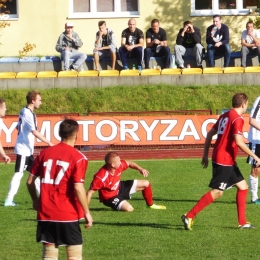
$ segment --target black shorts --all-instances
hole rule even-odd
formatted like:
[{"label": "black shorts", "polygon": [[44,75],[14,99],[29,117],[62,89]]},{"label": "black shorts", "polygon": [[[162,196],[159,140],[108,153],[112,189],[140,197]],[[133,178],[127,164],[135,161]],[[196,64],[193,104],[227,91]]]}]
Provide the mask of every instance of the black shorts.
[{"label": "black shorts", "polygon": [[[249,149],[257,156],[260,157],[260,144],[251,143],[250,141],[249,145]],[[253,169],[254,168],[258,167],[256,165],[256,161],[250,156],[248,156],[247,159],[247,163],[252,165]]]},{"label": "black shorts", "polygon": [[231,187],[237,183],[243,180],[245,180],[244,179],[236,163],[232,166],[225,166],[219,165],[215,163],[212,163],[213,171],[213,175],[211,180],[209,186],[210,187],[214,189],[222,190],[222,191]]},{"label": "black shorts", "polygon": [[81,230],[79,225],[79,221],[73,222],[58,222],[42,221],[38,221],[36,237],[36,242],[41,242],[53,244],[60,246],[61,245],[69,246],[74,245],[82,245],[83,242],[82,237]]},{"label": "black shorts", "polygon": [[134,180],[129,180],[125,181],[120,181],[120,186],[118,195],[110,198],[110,199],[103,201],[103,204],[106,206],[110,207],[114,210],[120,210],[120,205],[123,201],[131,198],[131,196],[130,192],[132,187],[134,183]]},{"label": "black shorts", "polygon": [[31,169],[34,162],[34,158],[33,155],[29,156],[25,156],[17,154],[16,156],[15,171],[16,172],[24,172],[26,170],[30,172]]}]

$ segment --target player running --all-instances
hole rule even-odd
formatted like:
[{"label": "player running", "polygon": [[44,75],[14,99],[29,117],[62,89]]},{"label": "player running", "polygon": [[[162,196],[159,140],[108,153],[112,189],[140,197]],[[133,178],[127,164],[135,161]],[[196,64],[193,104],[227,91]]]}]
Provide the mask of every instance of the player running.
[{"label": "player running", "polygon": [[203,168],[207,168],[208,164],[208,157],[209,149],[212,139],[215,134],[218,134],[216,142],[214,146],[212,157],[213,176],[209,185],[212,189],[202,196],[202,197],[192,209],[186,214],[181,217],[184,224],[184,228],[191,231],[195,216],[206,207],[222,196],[224,191],[234,185],[237,187],[236,199],[238,219],[238,227],[243,229],[250,228],[255,228],[246,219],[246,198],[248,191],[248,186],[241,173],[236,163],[236,159],[238,147],[243,151],[254,158],[257,164],[260,165],[260,159],[248,148],[243,139],[243,135],[242,131],[244,120],[242,114],[246,112],[248,104],[248,97],[242,93],[236,93],[232,99],[232,105],[233,109],[221,115],[210,131],[208,133],[205,141],[204,152],[201,164],[203,165]]}]

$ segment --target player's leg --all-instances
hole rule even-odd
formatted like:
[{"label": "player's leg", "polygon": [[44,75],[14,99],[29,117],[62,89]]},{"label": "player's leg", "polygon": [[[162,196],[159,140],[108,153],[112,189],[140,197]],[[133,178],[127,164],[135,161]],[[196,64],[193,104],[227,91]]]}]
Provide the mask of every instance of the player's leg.
[{"label": "player's leg", "polygon": [[42,254],[42,259],[45,260],[58,260],[58,246],[57,246],[54,244],[43,243]]},{"label": "player's leg", "polygon": [[[254,159],[252,157],[248,156],[247,161],[248,164],[251,164],[251,172],[249,176],[249,184],[251,196],[251,202],[255,204],[260,204],[260,200],[258,198],[258,177],[260,170],[260,168],[256,166]],[[258,156],[260,156],[260,144],[249,143],[249,147],[252,152]]]},{"label": "player's leg", "polygon": [[239,228],[254,228],[246,219],[246,201],[248,190],[248,186],[241,173],[239,169],[235,163],[233,170],[230,180],[230,183],[236,186],[237,188],[236,200],[237,210],[238,220]]},{"label": "player's leg", "polygon": [[[134,209],[131,204],[127,201],[126,200],[126,199],[130,199],[129,193],[130,189],[129,189],[127,194],[126,189],[124,189],[124,184],[122,189],[122,187],[120,187],[119,195],[110,198],[110,199],[103,201],[103,204],[108,207],[109,207],[114,210],[119,211],[119,210],[122,211],[130,212],[134,210]],[[124,193],[127,195],[123,196],[122,194]],[[121,193],[120,192],[121,190]]]},{"label": "player's leg", "polygon": [[153,203],[153,194],[150,182],[146,180],[135,180],[131,189],[130,194],[132,194],[139,191],[142,191],[143,198],[144,198],[148,207],[152,209],[166,209],[166,207],[162,205],[157,205]]},{"label": "player's leg", "polygon": [[182,220],[184,224],[185,229],[187,230],[191,230],[192,224],[193,226],[194,219],[201,211],[223,195],[223,191],[228,187],[228,181],[230,177],[232,167],[225,167],[214,163],[212,164],[213,168],[213,176],[211,180],[209,185],[212,189],[204,194],[194,207],[186,214],[181,217]]},{"label": "player's leg", "polygon": [[20,184],[20,182],[27,167],[28,163],[29,157],[17,154],[16,156],[15,171],[15,172],[10,184],[9,189],[4,205],[7,206],[16,206],[17,204],[13,202],[14,197],[18,191]]},{"label": "player's leg", "polygon": [[71,246],[66,246],[67,260],[82,260],[82,245],[73,245]]}]

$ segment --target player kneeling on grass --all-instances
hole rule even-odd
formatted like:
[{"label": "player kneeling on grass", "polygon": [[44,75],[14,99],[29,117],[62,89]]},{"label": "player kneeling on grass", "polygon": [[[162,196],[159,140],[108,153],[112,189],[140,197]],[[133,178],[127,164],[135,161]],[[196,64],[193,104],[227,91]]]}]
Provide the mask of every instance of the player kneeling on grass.
[{"label": "player kneeling on grass", "polygon": [[232,105],[233,109],[221,115],[210,131],[207,134],[204,147],[204,152],[201,164],[202,164],[205,169],[208,165],[208,157],[209,149],[213,136],[217,133],[217,139],[215,143],[212,155],[212,178],[209,185],[212,189],[204,194],[194,207],[186,214],[181,217],[184,224],[184,228],[191,231],[195,216],[206,207],[222,196],[224,191],[232,186],[236,186],[237,190],[236,199],[238,222],[238,227],[242,229],[255,228],[246,219],[246,199],[248,191],[248,186],[241,173],[236,163],[236,159],[238,147],[255,160],[257,165],[260,165],[260,159],[248,148],[243,139],[243,127],[244,121],[242,114],[246,112],[248,104],[248,97],[243,93],[236,93],[232,99]]},{"label": "player kneeling on grass", "polygon": [[153,203],[151,184],[146,180],[133,180],[121,181],[122,172],[129,168],[137,170],[145,177],[147,177],[149,173],[146,169],[144,169],[135,163],[130,161],[121,160],[119,156],[116,152],[109,152],[105,157],[105,164],[94,176],[91,184],[89,189],[87,193],[88,203],[90,203],[91,198],[94,192],[97,191],[99,192],[99,200],[106,206],[110,207],[115,210],[119,210],[129,212],[133,211],[134,209],[130,203],[126,200],[131,198],[131,195],[139,191],[141,191],[148,207],[152,209],[166,209],[166,207],[161,205],[157,205]]},{"label": "player kneeling on grass", "polygon": [[[27,181],[28,190],[33,201],[33,208],[38,211],[37,218],[38,222],[37,229],[37,242],[43,242],[43,250],[42,259],[47,260],[58,260],[58,246],[62,245],[66,246],[67,259],[74,260],[78,260],[82,259],[82,236],[79,224],[79,219],[85,218],[86,222],[85,228],[91,227],[93,221],[89,211],[84,183],[86,171],[88,163],[87,158],[81,153],[74,148],[77,136],[79,125],[75,120],[69,119],[65,119],[60,125],[59,134],[61,138],[61,142],[54,146],[44,149],[37,157],[33,165],[30,176]],[[39,175],[41,182],[41,190],[40,197],[37,196],[34,181]]]}]

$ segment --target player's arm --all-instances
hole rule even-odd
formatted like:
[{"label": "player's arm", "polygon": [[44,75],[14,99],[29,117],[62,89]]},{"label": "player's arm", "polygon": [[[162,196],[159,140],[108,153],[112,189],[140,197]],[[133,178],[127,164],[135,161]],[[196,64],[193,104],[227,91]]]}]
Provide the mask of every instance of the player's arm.
[{"label": "player's arm", "polygon": [[260,160],[249,148],[245,143],[242,135],[234,135],[235,142],[240,149],[250,156],[258,163],[255,164],[260,165]]},{"label": "player's arm", "polygon": [[147,177],[149,173],[149,171],[143,168],[134,162],[130,161],[126,161],[129,167],[132,169],[138,170],[144,177]]},{"label": "player's arm", "polygon": [[74,186],[75,193],[78,200],[81,205],[82,209],[83,208],[86,221],[85,229],[86,228],[90,228],[92,226],[93,220],[89,210],[87,197],[86,194],[85,188],[83,183],[75,183]]},{"label": "player's arm", "polygon": [[48,140],[37,130],[33,130],[32,133],[34,136],[43,142],[44,142],[50,146],[53,146],[53,144]]},{"label": "player's arm", "polygon": [[37,177],[35,175],[29,174],[29,176],[27,180],[27,188],[30,195],[32,199],[33,203],[33,209],[38,210],[38,208],[39,198],[38,198],[35,186],[35,181]]},{"label": "player's arm", "polygon": [[96,191],[89,189],[86,194],[88,206],[90,203],[90,201],[94,192]]},{"label": "player's arm", "polygon": [[255,118],[251,118],[250,116],[249,120],[249,124],[253,127],[257,129],[259,132],[260,130],[260,125]]},{"label": "player's arm", "polygon": [[208,156],[209,150],[213,136],[218,132],[213,128],[207,133],[207,135],[205,140],[204,149],[202,160],[201,163],[203,167],[203,168],[207,168],[208,164]]},{"label": "player's arm", "polygon": [[10,163],[11,161],[10,157],[6,155],[5,151],[4,150],[0,139],[0,153],[2,156],[6,164]]}]

